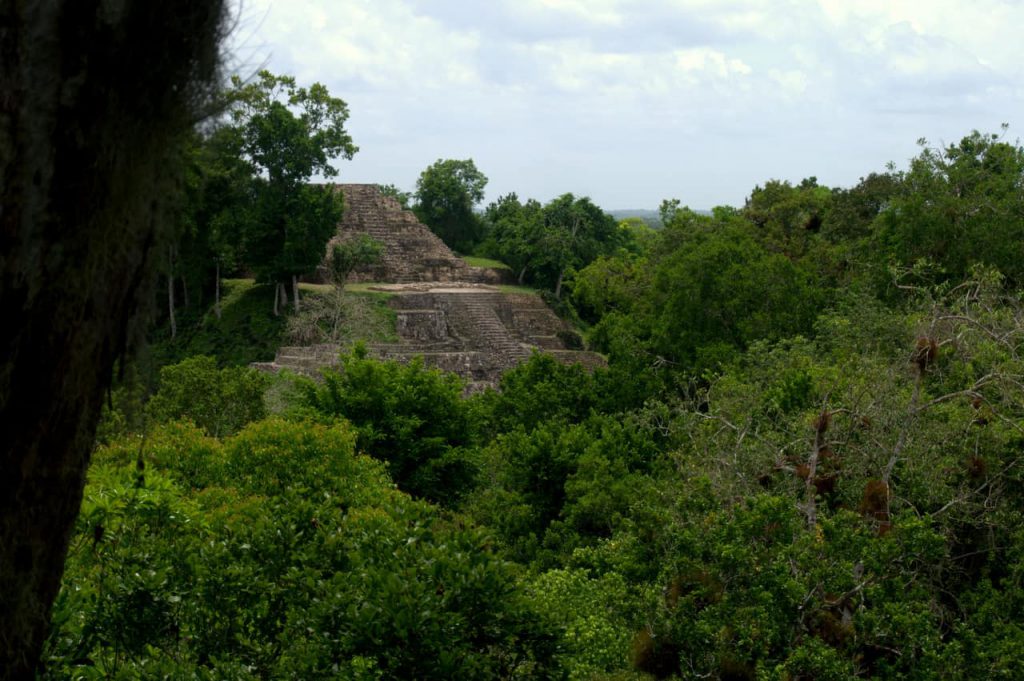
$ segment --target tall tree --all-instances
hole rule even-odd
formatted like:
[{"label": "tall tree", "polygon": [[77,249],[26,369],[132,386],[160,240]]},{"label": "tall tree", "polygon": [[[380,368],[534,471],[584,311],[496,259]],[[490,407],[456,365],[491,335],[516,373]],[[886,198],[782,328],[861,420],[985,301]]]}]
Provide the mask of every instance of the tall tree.
[{"label": "tall tree", "polygon": [[182,168],[181,143],[208,105],[217,85],[219,46],[225,30],[225,4],[220,0],[89,2],[57,0],[44,3],[3,2],[0,53],[4,67],[0,85],[0,305],[8,314],[0,329],[0,471],[0,680],[33,678],[59,584],[71,529],[78,510],[102,400],[116,359],[123,356],[140,330],[139,317],[151,297],[153,259],[167,253],[165,235],[173,217]]},{"label": "tall tree", "polygon": [[554,287],[555,296],[560,298],[563,281],[569,269],[585,266],[602,254],[614,252],[625,241],[625,232],[619,229],[613,217],[604,212],[587,197],[577,198],[569,193],[557,198],[544,207],[545,230],[538,244],[541,260]]},{"label": "tall tree", "polygon": [[236,129],[228,126],[219,126],[203,134],[196,132],[190,149],[185,188],[186,201],[177,248],[181,260],[182,278],[199,296],[213,284],[215,314],[220,318],[220,282],[223,275],[237,267],[244,255],[243,240],[251,203],[253,184],[250,165],[240,156],[241,137]]},{"label": "tall tree", "polygon": [[334,233],[343,209],[341,194],[331,186],[312,185],[308,181],[316,174],[330,179],[338,174],[331,161],[339,157],[350,159],[358,149],[344,127],[349,114],[345,101],[330,96],[325,86],[316,82],[308,88],[298,87],[294,79],[261,71],[256,82],[246,84],[234,77],[232,120],[241,137],[241,152],[258,176],[254,184],[255,202],[251,218],[248,242],[250,263],[260,278],[275,284],[279,291],[290,279],[296,310],[299,306],[297,277],[314,269],[322,262],[327,241]]},{"label": "tall tree", "polygon": [[518,283],[522,285],[530,268],[538,254],[536,246],[543,232],[543,209],[540,203],[532,199],[522,204],[515,193],[510,193],[489,204],[483,215],[487,225],[488,237],[481,248],[485,253],[502,261],[516,272]]},{"label": "tall tree", "polygon": [[641,325],[649,326],[658,355],[699,371],[713,367],[758,339],[776,340],[809,331],[826,293],[810,266],[793,260],[765,246],[759,239],[758,229],[738,215],[721,212],[713,217],[704,217],[682,209],[662,232],[662,244],[657,250],[651,274],[651,290],[642,302],[646,319]]},{"label": "tall tree", "polygon": [[966,276],[975,264],[994,265],[1016,285],[1024,281],[1024,273],[1018,248],[1011,247],[1024,239],[1024,147],[1003,141],[1000,134],[983,134],[976,131],[956,143],[943,148],[931,148],[921,139],[922,151],[911,163],[909,170],[901,174],[899,186],[874,224],[872,247],[876,256],[886,257],[900,266],[912,266],[918,259],[928,259],[939,267],[944,278],[958,279]]},{"label": "tall tree", "polygon": [[760,238],[774,250],[781,251],[791,258],[803,257],[811,247],[813,236],[820,232],[831,195],[831,190],[818,184],[815,176],[803,180],[795,187],[787,181],[769,180],[763,187],[756,186],[747,201],[742,214],[759,229]]},{"label": "tall tree", "polygon": [[576,198],[569,192],[543,206],[533,199],[522,204],[515,193],[501,197],[488,206],[484,214],[489,233],[483,249],[486,253],[503,261],[516,271],[521,284],[527,279],[536,284],[551,288],[559,298],[567,272],[585,266],[601,255],[608,255],[631,242],[630,232],[619,227],[611,215],[605,213],[587,197]]},{"label": "tall tree", "polygon": [[440,159],[422,172],[417,182],[416,195],[417,203],[414,210],[419,218],[450,247],[459,252],[468,253],[483,239],[483,224],[473,209],[483,198],[488,178],[477,169],[472,159],[460,160]]}]

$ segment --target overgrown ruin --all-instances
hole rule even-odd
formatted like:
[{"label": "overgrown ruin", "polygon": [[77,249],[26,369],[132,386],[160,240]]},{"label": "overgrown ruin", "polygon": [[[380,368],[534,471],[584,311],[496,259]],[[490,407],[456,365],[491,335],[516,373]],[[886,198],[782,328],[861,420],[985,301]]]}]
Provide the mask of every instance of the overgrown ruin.
[{"label": "overgrown ruin", "polygon": [[[381,193],[377,185],[354,184],[338,186],[344,194],[346,208],[336,236],[329,245],[365,233],[385,246],[380,263],[359,269],[349,277],[349,282],[374,282],[372,289],[390,293],[389,306],[395,310],[398,342],[368,345],[373,356],[406,362],[420,355],[428,366],[457,373],[467,380],[470,393],[495,386],[502,373],[528,358],[535,350],[549,353],[563,363],[578,363],[591,368],[605,365],[604,358],[596,353],[568,349],[565,343],[576,335],[536,294],[503,292],[498,286],[506,281],[507,271],[468,266],[409,211],[403,210],[396,200]],[[273,363],[259,364],[260,368],[273,371],[284,369],[315,376],[321,368],[336,365],[342,348],[336,345],[281,346]]]}]

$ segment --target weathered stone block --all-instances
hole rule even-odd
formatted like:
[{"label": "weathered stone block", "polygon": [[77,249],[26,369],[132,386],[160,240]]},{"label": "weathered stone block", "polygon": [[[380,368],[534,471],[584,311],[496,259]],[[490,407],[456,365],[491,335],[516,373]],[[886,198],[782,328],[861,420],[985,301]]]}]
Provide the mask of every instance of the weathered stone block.
[{"label": "weathered stone block", "polygon": [[443,341],[449,337],[446,316],[444,310],[434,309],[425,310],[398,310],[396,317],[396,331],[400,337],[406,340],[425,341]]}]

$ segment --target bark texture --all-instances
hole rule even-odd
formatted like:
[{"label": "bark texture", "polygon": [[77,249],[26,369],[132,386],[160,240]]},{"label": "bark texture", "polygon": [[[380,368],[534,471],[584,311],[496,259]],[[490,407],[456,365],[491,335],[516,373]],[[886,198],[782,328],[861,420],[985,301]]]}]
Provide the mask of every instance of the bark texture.
[{"label": "bark texture", "polygon": [[178,143],[202,113],[214,92],[225,14],[223,0],[42,0],[0,0],[0,307],[6,314],[0,329],[0,655],[0,680],[33,678],[49,626],[50,611],[60,583],[69,535],[78,510],[102,399],[110,383],[113,365],[130,348],[153,298],[152,259],[163,249],[180,181]]}]

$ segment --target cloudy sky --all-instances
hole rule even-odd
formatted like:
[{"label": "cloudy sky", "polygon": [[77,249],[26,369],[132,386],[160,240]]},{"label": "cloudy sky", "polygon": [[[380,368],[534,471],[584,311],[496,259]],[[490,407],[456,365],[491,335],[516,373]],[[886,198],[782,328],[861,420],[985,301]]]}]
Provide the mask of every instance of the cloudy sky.
[{"label": "cloudy sky", "polygon": [[772,178],[794,181],[812,175],[830,186],[848,186],[891,161],[902,167],[917,151],[916,140],[953,143],[973,129],[998,133],[1000,123],[1010,123],[1009,139],[1024,135],[1024,53],[1019,32],[1024,25],[1024,0],[482,0],[243,0],[234,39],[234,69],[247,76],[262,67],[309,84],[317,80],[350,105],[349,130],[361,150],[352,161],[339,161],[340,181],[390,183],[411,191],[421,170],[439,158],[471,158],[489,178],[488,201],[511,191],[544,201],[564,192],[590,196],[605,209],[656,208],[663,198],[676,198],[694,208],[741,204],[754,186]]}]

